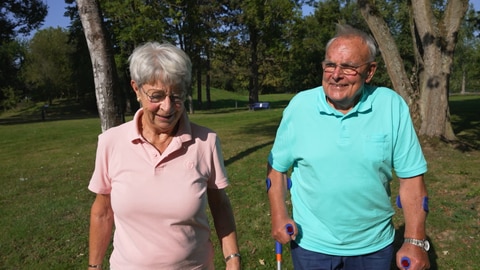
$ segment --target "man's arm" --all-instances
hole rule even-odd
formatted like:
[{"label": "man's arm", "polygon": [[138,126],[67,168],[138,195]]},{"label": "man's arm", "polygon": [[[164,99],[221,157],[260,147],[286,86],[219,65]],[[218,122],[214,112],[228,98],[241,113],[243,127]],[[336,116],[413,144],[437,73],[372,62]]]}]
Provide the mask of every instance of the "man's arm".
[{"label": "man's arm", "polygon": [[[411,178],[399,178],[400,183],[399,194],[405,220],[405,227],[404,238],[410,238],[422,240],[426,240],[426,231],[425,227],[427,212],[424,208],[424,199],[428,196],[427,191],[422,174]],[[409,243],[404,243],[398,252],[396,258],[397,266],[402,269],[401,260],[403,257],[407,257],[411,260],[410,270],[421,269],[428,269],[430,266],[428,254],[423,248]]]},{"label": "man's arm", "polygon": [[[272,224],[272,237],[277,241],[283,244],[287,244],[290,240],[294,240],[297,233],[297,228],[295,223],[289,215],[287,207],[285,201],[288,188],[287,185],[287,177],[286,173],[279,172],[274,169],[268,163],[267,172],[267,177],[270,181],[271,185],[268,191],[268,196],[270,204],[270,208]],[[289,235],[286,231],[286,224],[292,224],[294,228],[294,232],[293,235]]]}]

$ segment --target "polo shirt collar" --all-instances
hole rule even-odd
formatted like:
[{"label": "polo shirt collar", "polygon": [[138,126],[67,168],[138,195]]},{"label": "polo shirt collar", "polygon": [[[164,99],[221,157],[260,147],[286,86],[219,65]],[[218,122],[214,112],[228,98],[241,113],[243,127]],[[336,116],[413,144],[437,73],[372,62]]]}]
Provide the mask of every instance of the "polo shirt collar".
[{"label": "polo shirt collar", "polygon": [[[184,110],[180,119],[179,120],[179,126],[177,132],[174,136],[173,141],[179,141],[181,145],[181,143],[186,142],[192,140],[192,131],[190,123],[187,112]],[[132,120],[134,128],[129,131],[128,137],[130,141],[134,143],[140,141],[144,142],[145,140],[140,132],[140,128],[141,118],[143,115],[143,108],[140,108],[135,114],[133,120]]]},{"label": "polo shirt collar", "polygon": [[[347,114],[348,115],[356,112],[359,113],[363,113],[369,111],[372,107],[372,103],[369,97],[372,91],[371,90],[372,88],[366,85],[363,85],[361,90],[361,97],[359,101]],[[323,86],[318,88],[322,91],[319,91],[318,99],[318,108],[320,113],[330,115],[347,116],[341,113],[333,108],[328,104],[326,96],[324,91]]]}]

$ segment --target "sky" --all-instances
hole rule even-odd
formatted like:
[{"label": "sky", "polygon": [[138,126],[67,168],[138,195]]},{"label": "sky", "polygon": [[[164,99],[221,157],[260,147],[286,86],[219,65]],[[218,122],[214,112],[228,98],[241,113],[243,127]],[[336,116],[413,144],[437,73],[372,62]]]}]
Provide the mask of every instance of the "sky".
[{"label": "sky", "polygon": [[[43,0],[48,6],[48,12],[47,16],[43,25],[40,29],[44,29],[50,27],[54,28],[58,27],[67,28],[70,24],[70,19],[63,16],[65,12],[65,8],[68,4],[65,4],[63,0]],[[475,10],[480,11],[480,0],[470,0],[470,3],[473,3]]]},{"label": "sky", "polygon": [[70,24],[70,20],[69,17],[64,17],[65,9],[68,5],[62,0],[44,0],[44,3],[46,3],[48,7],[48,13],[45,19],[45,21],[41,29],[44,29],[50,27],[56,28],[57,27],[67,28]]}]

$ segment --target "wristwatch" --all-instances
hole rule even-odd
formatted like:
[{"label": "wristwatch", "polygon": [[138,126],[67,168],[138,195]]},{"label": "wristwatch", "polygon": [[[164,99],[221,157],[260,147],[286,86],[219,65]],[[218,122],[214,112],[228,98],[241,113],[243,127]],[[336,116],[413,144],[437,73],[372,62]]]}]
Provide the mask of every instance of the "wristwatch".
[{"label": "wristwatch", "polygon": [[428,252],[430,248],[430,244],[428,240],[422,240],[410,238],[405,238],[404,241],[404,243],[407,243],[412,244],[419,247],[423,248],[424,250]]}]

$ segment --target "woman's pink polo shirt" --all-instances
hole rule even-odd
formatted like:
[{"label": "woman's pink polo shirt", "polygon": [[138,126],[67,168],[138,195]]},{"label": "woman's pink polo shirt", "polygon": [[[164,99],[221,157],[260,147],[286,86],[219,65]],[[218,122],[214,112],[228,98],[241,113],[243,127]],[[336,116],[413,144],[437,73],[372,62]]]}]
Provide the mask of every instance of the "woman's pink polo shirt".
[{"label": "woman's pink polo shirt", "polygon": [[213,269],[213,248],[210,238],[210,229],[206,213],[207,201],[207,188],[222,189],[228,185],[219,139],[215,133],[209,129],[189,122],[187,114],[182,115],[177,133],[163,154],[158,151],[141,136],[138,125],[143,112],[140,108],[135,115],[134,120],[110,129],[99,135],[94,172],[89,185],[90,191],[101,194],[111,194],[111,201],[114,214],[115,228],[113,244],[114,248],[110,259],[111,269],[133,269],[137,270],[158,269]]}]

